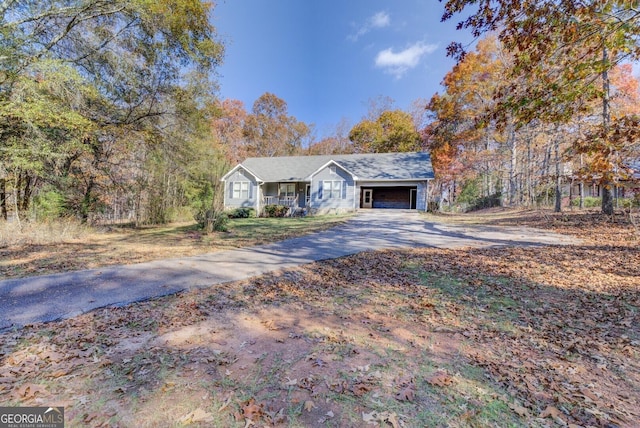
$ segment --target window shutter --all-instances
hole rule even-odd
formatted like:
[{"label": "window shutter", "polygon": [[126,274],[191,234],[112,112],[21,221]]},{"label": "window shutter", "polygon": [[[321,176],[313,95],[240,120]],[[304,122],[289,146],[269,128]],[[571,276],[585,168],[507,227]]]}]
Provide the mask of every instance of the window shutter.
[{"label": "window shutter", "polygon": [[254,185],[252,181],[249,182],[249,186],[248,193],[249,191],[248,199],[253,199],[253,197]]},{"label": "window shutter", "polygon": [[227,181],[229,188],[229,199],[233,199],[234,182],[233,181],[229,181],[228,183]]},{"label": "window shutter", "polygon": [[318,195],[318,199],[322,199],[323,197],[323,182],[321,179],[319,182]]},{"label": "window shutter", "polygon": [[342,182],[342,199],[347,199],[347,182],[346,180]]}]

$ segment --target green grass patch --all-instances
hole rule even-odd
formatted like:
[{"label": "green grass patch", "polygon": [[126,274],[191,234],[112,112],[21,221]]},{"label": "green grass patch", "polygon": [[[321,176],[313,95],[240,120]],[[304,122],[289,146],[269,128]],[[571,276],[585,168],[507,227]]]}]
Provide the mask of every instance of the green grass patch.
[{"label": "green grass patch", "polygon": [[260,242],[268,242],[277,241],[303,235],[309,233],[324,230],[333,227],[349,219],[352,215],[338,215],[330,216],[315,216],[283,218],[245,218],[231,219],[228,225],[229,233],[220,235],[221,241],[246,240],[256,240]]}]

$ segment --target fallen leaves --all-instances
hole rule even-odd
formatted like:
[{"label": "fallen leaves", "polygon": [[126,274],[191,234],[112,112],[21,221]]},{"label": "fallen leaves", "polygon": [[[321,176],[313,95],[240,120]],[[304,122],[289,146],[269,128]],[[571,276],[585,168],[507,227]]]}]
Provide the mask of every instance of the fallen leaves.
[{"label": "fallen leaves", "polygon": [[242,408],[242,415],[245,420],[258,421],[264,414],[264,403],[257,403],[255,399],[251,398]]},{"label": "fallen leaves", "polygon": [[414,382],[412,380],[407,382],[403,382],[400,386],[400,390],[395,396],[395,400],[401,401],[414,402],[415,398],[416,391]]},{"label": "fallen leaves", "polygon": [[210,423],[214,421],[214,418],[212,413],[207,412],[200,408],[199,408],[191,412],[180,418],[179,421],[182,425],[189,425],[195,423]]},{"label": "fallen leaves", "polygon": [[[189,404],[176,413],[175,423],[208,425],[212,416],[225,422],[257,426],[286,425],[293,413],[301,425],[318,426],[328,423],[338,426],[410,426],[411,417],[434,401],[438,415],[460,426],[481,426],[487,405],[497,399],[506,425],[556,424],[566,426],[632,426],[640,417],[640,360],[640,258],[637,246],[607,241],[597,245],[457,250],[419,249],[367,253],[319,263],[242,282],[118,308],[101,309],[70,320],[3,333],[0,339],[0,400],[30,404],[56,396],[69,401],[69,413],[78,425],[101,425],[107,420],[107,410],[95,410],[96,399],[116,408],[129,418],[137,417],[131,396],[143,403],[154,400],[169,408],[181,398]],[[183,334],[182,340],[166,344],[157,339],[166,333]],[[255,324],[239,329],[237,319],[245,320],[249,313]],[[86,389],[97,383],[106,386],[99,391]],[[210,322],[208,330],[197,328]]]},{"label": "fallen leaves", "polygon": [[401,427],[398,416],[395,412],[384,411],[382,412],[373,411],[368,413],[362,412],[362,420],[369,425],[387,426],[385,424],[390,424],[394,428],[399,428]]},{"label": "fallen leaves", "polygon": [[28,401],[32,400],[39,396],[47,395],[47,391],[44,386],[31,383],[26,383],[17,388],[15,396],[16,399]]},{"label": "fallen leaves", "polygon": [[442,387],[446,387],[452,385],[454,381],[453,377],[449,375],[446,371],[442,370],[438,370],[425,379],[428,383],[434,386]]},{"label": "fallen leaves", "polygon": [[308,411],[306,412],[311,412],[316,406],[314,402],[310,400],[306,400],[304,404],[304,410]]}]

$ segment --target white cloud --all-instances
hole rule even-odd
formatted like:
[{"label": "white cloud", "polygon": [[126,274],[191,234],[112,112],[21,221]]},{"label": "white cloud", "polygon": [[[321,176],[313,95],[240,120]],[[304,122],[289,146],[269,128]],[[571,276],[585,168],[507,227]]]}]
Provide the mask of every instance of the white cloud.
[{"label": "white cloud", "polygon": [[376,67],[380,68],[393,75],[397,78],[401,78],[408,70],[416,67],[424,55],[434,52],[438,46],[437,44],[426,44],[422,42],[418,42],[401,51],[395,53],[391,47],[379,52],[376,57],[375,62]]},{"label": "white cloud", "polygon": [[348,36],[348,39],[355,42],[362,36],[366,34],[372,30],[386,27],[390,25],[391,23],[390,15],[387,12],[381,11],[376,13],[372,16],[368,18],[365,24],[360,27],[356,33]]},{"label": "white cloud", "polygon": [[384,12],[378,12],[369,19],[369,25],[373,28],[382,28],[386,27],[390,25],[390,17],[388,13]]}]

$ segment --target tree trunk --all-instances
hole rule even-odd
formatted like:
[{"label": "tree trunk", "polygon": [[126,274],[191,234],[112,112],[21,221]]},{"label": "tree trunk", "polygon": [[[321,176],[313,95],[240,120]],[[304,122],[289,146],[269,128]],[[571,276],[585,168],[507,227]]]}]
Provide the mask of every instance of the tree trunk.
[{"label": "tree trunk", "polygon": [[[584,199],[585,195],[584,190],[584,182],[581,178],[581,180],[579,184],[579,191],[580,193],[579,198],[580,196],[579,204],[579,208],[582,209],[584,208]],[[583,165],[583,154],[580,154],[580,168],[582,171]]]},{"label": "tree trunk", "polygon": [[7,200],[6,185],[6,178],[1,178],[0,181],[0,214],[5,221],[8,220]]},{"label": "tree trunk", "polygon": [[508,202],[509,206],[514,207],[516,200],[517,185],[516,180],[517,156],[517,142],[515,136],[515,127],[511,121],[509,125],[508,136],[508,140],[510,144],[511,151],[511,155],[509,173],[509,189]]},{"label": "tree trunk", "polygon": [[29,208],[32,194],[33,192],[33,188],[35,185],[35,179],[33,179],[31,175],[25,173],[24,187],[23,194],[21,210],[26,212]]},{"label": "tree trunk", "polygon": [[527,178],[526,186],[527,197],[526,202],[526,206],[533,206],[535,201],[533,189],[532,172],[532,158],[531,143],[531,139],[529,136],[527,139],[527,161],[526,159],[527,166],[526,170]]},{"label": "tree trunk", "polygon": [[20,218],[19,205],[18,203],[19,199],[18,188],[19,188],[18,184],[20,180],[20,173],[16,170],[14,177],[14,186],[13,190],[14,202],[14,210],[15,220],[17,223],[19,232],[22,232],[22,224]]},{"label": "tree trunk", "polygon": [[554,139],[555,177],[555,205],[554,212],[561,212],[562,208],[562,201],[561,178],[561,168],[559,154],[559,138],[557,134]]},{"label": "tree trunk", "polygon": [[86,189],[84,193],[83,198],[81,209],[81,217],[82,223],[87,223],[88,219],[89,219],[89,215],[92,209],[93,190],[95,182],[93,176],[90,176]]},{"label": "tree trunk", "polygon": [[[602,74],[603,86],[603,103],[602,120],[605,148],[608,149],[609,143],[610,113],[610,81],[607,66],[609,60],[608,55],[608,51],[605,45],[603,48],[603,70]],[[602,204],[601,209],[603,214],[612,215],[614,211],[613,202],[613,196],[612,189],[613,185],[611,177],[611,171],[606,171],[603,176],[602,191]],[[607,157],[611,157],[613,154],[607,154]]]}]

